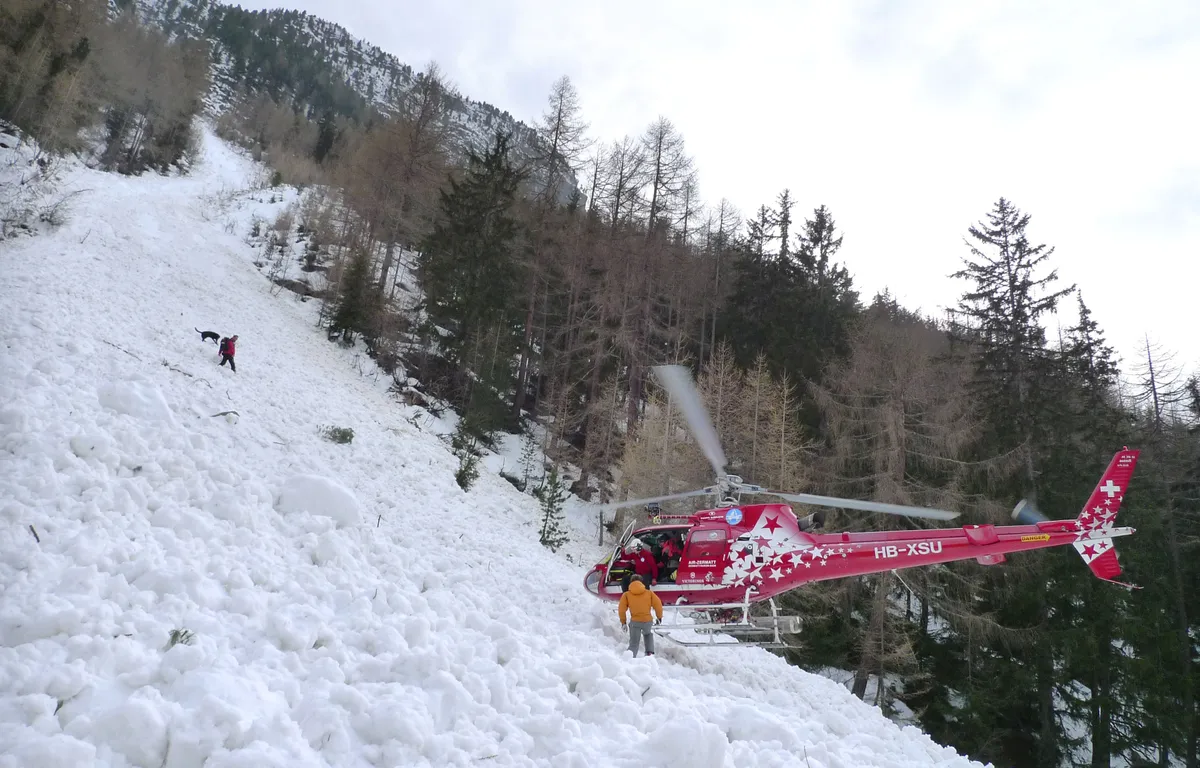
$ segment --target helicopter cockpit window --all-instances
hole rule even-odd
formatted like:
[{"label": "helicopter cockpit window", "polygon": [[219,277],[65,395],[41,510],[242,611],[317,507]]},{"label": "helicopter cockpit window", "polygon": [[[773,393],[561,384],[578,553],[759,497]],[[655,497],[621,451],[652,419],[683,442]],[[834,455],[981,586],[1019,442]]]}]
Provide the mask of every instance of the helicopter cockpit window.
[{"label": "helicopter cockpit window", "polygon": [[722,556],[726,547],[727,539],[726,531],[719,529],[709,529],[705,530],[693,530],[688,540],[687,553],[689,560],[703,560],[714,559]]}]

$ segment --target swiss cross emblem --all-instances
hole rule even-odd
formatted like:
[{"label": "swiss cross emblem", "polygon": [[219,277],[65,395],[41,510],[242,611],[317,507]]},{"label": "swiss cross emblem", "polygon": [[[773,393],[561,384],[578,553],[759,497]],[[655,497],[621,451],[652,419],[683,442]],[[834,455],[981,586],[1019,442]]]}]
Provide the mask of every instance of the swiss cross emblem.
[{"label": "swiss cross emblem", "polygon": [[1114,484],[1110,478],[1105,485],[1101,486],[1099,490],[1107,495],[1111,499],[1121,490],[1120,486]]}]

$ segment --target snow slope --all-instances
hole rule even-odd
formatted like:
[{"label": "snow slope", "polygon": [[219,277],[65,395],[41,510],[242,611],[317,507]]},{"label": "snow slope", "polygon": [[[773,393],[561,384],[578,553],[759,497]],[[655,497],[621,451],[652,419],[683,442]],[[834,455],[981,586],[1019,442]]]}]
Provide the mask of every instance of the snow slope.
[{"label": "snow slope", "polygon": [[[0,766],[128,766],[182,768],[341,766],[799,766],[825,768],[975,765],[912,728],[899,728],[832,681],[806,673],[761,650],[664,648],[656,658],[629,658],[613,610],[582,592],[581,569],[537,545],[535,503],[489,472],[466,494],[454,483],[455,458],[372,378],[354,371],[350,352],[323,340],[312,305],[271,291],[242,238],[251,214],[247,185],[260,171],[206,131],[203,157],[191,178],[126,178],[74,168],[65,183],[78,191],[67,225],[41,236],[0,242],[0,732]],[[193,327],[240,334],[237,374],[216,366],[215,346],[201,342]],[[339,446],[320,437],[321,424],[354,428],[353,443]]]}]

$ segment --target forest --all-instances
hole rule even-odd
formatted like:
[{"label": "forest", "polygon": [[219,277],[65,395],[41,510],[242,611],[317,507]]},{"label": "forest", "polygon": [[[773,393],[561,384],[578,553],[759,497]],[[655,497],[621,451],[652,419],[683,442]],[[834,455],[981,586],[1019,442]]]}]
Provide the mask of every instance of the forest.
[{"label": "forest", "polygon": [[[1030,497],[1051,518],[1075,517],[1113,453],[1125,444],[1143,451],[1121,522],[1138,530],[1118,547],[1132,591],[1094,579],[1069,548],[1017,555],[997,568],[969,562],[813,585],[793,593],[791,609],[805,615],[805,632],[788,660],[803,667],[851,670],[853,692],[891,713],[906,707],[933,738],[979,760],[1007,766],[1200,766],[1200,598],[1200,381],[1150,342],[1123,371],[1077,288],[1055,270],[1053,246],[1039,242],[1036,219],[1004,196],[964,226],[959,289],[944,317],[922,316],[885,294],[861,296],[839,252],[845,234],[827,206],[798,211],[790,189],[746,213],[700,190],[698,169],[677,126],[659,116],[639,134],[603,141],[590,136],[577,91],[566,76],[552,84],[530,147],[515,152],[513,136],[498,131],[484,146],[463,147],[446,115],[462,99],[435,64],[390,93],[385,111],[354,99],[306,61],[299,82],[277,66],[266,80],[242,64],[236,96],[211,116],[220,135],[245,146],[274,169],[274,184],[299,184],[307,193],[296,223],[307,244],[298,258],[319,277],[322,318],[332,343],[364,343],[382,369],[418,380],[426,403],[447,403],[462,415],[455,442],[468,484],[476,451],[502,432],[529,432],[558,473],[574,467],[572,492],[595,502],[672,492],[712,479],[649,372],[658,363],[691,365],[735,471],[749,482],[785,489],[959,509],[964,523],[1005,523],[1016,500]],[[97,1],[0,0],[0,114],[52,153],[78,153],[117,173],[165,172],[188,162],[194,117],[202,116],[214,39],[167,35]],[[829,529],[922,525],[919,521],[830,513]],[[238,39],[246,62],[282,62],[255,51],[255,38]],[[1077,321],[1060,331],[1047,323],[1058,309]]]}]

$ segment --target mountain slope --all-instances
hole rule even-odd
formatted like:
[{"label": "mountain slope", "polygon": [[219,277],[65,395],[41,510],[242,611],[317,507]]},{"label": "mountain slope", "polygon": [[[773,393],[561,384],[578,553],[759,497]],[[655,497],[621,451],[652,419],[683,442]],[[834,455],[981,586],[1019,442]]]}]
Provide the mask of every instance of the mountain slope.
[{"label": "mountain slope", "polygon": [[[205,130],[203,153],[191,178],[121,177],[75,168],[64,183],[77,194],[67,225],[43,236],[6,241],[0,286],[0,530],[0,767],[93,765],[185,768],[436,765],[559,766],[975,766],[914,729],[898,727],[836,685],[757,649],[664,649],[656,658],[628,658],[613,610],[582,592],[582,570],[537,545],[536,505],[488,472],[468,494],[454,483],[455,458],[372,378],[354,370],[352,353],[324,340],[312,304],[272,292],[243,240],[261,199],[245,187],[262,172]],[[239,334],[237,374],[216,365],[215,351],[192,328]],[[321,438],[321,424],[354,428],[353,442],[341,446]]]},{"label": "mountain slope", "polygon": [[[303,12],[288,10],[252,11],[208,0],[137,0],[138,13],[144,22],[159,27],[171,34],[209,40],[214,58],[213,87],[218,94],[217,103],[227,101],[238,87],[265,92],[276,98],[293,97],[319,115],[326,111],[361,120],[372,109],[388,116],[415,85],[417,76],[412,67],[376,46],[351,36],[345,28]],[[455,147],[485,151],[497,129],[511,133],[517,153],[529,157],[538,139],[533,129],[504,110],[456,93],[447,94],[448,125]]]}]

